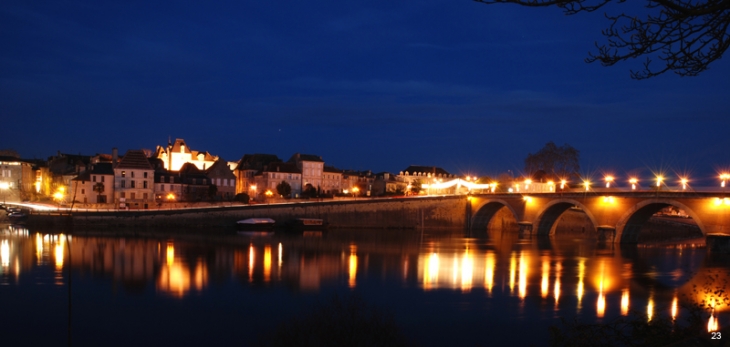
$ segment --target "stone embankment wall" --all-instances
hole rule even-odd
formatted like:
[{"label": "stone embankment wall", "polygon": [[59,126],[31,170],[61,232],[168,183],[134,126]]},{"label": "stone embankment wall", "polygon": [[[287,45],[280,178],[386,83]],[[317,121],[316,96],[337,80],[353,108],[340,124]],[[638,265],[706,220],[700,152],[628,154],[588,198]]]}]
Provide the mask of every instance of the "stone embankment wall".
[{"label": "stone embankment wall", "polygon": [[372,199],[341,201],[243,206],[225,206],[178,210],[145,210],[89,212],[81,211],[70,214],[35,212],[28,218],[28,225],[32,227],[43,226],[71,226],[78,228],[137,227],[168,228],[234,227],[237,220],[255,217],[272,218],[280,224],[295,218],[321,218],[336,228],[417,228],[422,226],[426,228],[461,228],[465,227],[466,209],[466,196],[446,196],[440,197],[387,199]]}]

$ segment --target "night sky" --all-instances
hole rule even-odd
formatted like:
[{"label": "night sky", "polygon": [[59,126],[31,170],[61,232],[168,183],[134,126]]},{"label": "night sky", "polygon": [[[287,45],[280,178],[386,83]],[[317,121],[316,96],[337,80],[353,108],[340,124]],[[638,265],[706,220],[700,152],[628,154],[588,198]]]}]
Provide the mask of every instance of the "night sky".
[{"label": "night sky", "polygon": [[647,175],[660,169],[672,177],[688,172],[694,180],[715,177],[717,171],[730,166],[730,97],[730,63],[727,56],[698,77],[683,77],[670,73],[644,81],[630,80],[629,70],[640,68],[642,61],[628,61],[609,68],[583,62],[608,23],[603,12],[629,11],[643,2],[608,7],[596,13],[566,16],[557,8],[532,9],[511,5],[485,5],[466,0],[335,2],[329,1],[283,2],[218,1],[214,2],[186,2],[125,1],[106,5],[93,1],[51,1],[3,0],[0,4],[0,149],[13,148],[25,158],[45,158],[59,151],[76,154],[110,153],[112,149],[153,149],[171,139],[184,138],[192,149],[208,151],[232,162],[247,153],[273,153],[286,160],[295,152],[318,155],[336,168],[396,172],[412,164],[440,166],[455,174],[496,175],[507,170],[521,172],[527,154],[539,150],[548,140],[580,149],[583,174],[596,177],[609,172],[621,179],[634,172]]}]

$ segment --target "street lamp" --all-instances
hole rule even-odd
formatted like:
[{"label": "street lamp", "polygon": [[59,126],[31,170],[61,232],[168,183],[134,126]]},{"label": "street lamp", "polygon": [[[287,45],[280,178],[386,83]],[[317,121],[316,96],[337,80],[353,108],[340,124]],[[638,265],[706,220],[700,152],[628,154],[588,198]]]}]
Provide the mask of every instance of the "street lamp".
[{"label": "street lamp", "polygon": [[531,179],[527,179],[524,181],[525,185],[525,190],[528,190],[530,185],[532,182],[532,180]]},{"label": "street lamp", "polygon": [[724,188],[726,187],[726,182],[729,178],[730,180],[730,174],[726,173],[724,173],[720,175],[721,183],[721,187]]},{"label": "street lamp", "polygon": [[589,191],[591,182],[587,180],[584,180],[583,185],[584,183],[585,191]]},{"label": "street lamp", "polygon": [[688,179],[686,178],[681,178],[680,181],[682,185],[682,190],[686,190],[688,182]]},{"label": "street lamp", "polygon": [[566,183],[567,185],[567,180],[563,179],[562,179],[560,183],[560,189],[563,190],[564,190]]},{"label": "street lamp", "polygon": [[657,177],[656,175],[657,185],[656,183],[657,188],[661,187],[662,182],[664,178],[663,176],[659,175]]},{"label": "street lamp", "polygon": [[359,188],[357,187],[353,187],[352,189],[353,197],[357,198],[356,197],[358,192],[359,192]]},{"label": "street lamp", "polygon": [[636,178],[632,178],[628,181],[631,183],[632,190],[636,190],[636,184],[638,183],[638,179]]},{"label": "street lamp", "polygon": [[610,188],[610,184],[614,181],[614,177],[609,175],[605,177],[606,184],[606,188]]}]

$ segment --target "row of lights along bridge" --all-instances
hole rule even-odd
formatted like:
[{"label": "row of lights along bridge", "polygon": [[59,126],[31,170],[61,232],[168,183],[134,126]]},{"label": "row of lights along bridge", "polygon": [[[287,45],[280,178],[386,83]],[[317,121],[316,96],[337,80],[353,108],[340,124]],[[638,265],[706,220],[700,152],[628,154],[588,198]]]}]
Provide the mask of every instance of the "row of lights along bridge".
[{"label": "row of lights along bridge", "polygon": [[[494,193],[498,185],[497,181],[486,184],[478,184],[471,181],[476,181],[476,177],[467,176],[465,182],[459,179],[448,182],[434,179],[434,184],[424,184],[424,188],[433,188],[438,189],[450,187],[454,185],[463,185],[470,189],[487,189]],[[548,192],[555,192],[555,186],[559,184],[560,190],[564,190],[570,181],[564,179],[556,183],[553,181],[547,181]],[[666,178],[661,175],[656,175],[652,182],[658,190],[664,184],[666,184]],[[720,188],[725,188],[728,180],[730,180],[730,174],[726,173],[719,174]],[[611,188],[616,182],[616,178],[610,175],[604,176],[605,188]],[[680,184],[683,191],[687,190],[689,186],[689,179],[685,177],[680,177],[678,183]],[[628,182],[631,186],[631,190],[637,190],[639,183],[639,179],[635,177],[630,177]],[[514,187],[509,187],[507,191],[511,193],[520,191],[521,183],[514,183]],[[584,187],[585,191],[589,191],[593,183],[589,180],[583,180],[581,185]],[[522,184],[527,191],[534,182],[530,179],[526,179]]]}]

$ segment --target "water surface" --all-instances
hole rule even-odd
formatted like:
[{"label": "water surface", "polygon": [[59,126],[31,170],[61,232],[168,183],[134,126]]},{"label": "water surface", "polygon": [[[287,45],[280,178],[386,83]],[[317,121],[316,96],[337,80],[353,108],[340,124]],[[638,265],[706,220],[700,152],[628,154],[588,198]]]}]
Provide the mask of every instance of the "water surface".
[{"label": "water surface", "polygon": [[[393,314],[401,331],[416,345],[547,345],[550,325],[559,324],[559,317],[578,318],[587,322],[604,322],[632,311],[652,315],[681,316],[680,302],[683,294],[702,298],[691,289],[710,273],[728,273],[728,263],[711,259],[703,247],[682,246],[656,248],[626,247],[573,237],[545,239],[519,237],[515,231],[492,231],[474,238],[459,231],[341,230],[303,235],[237,235],[211,229],[176,234],[146,233],[66,233],[8,227],[0,233],[0,320],[4,345],[60,345],[70,341],[77,346],[180,345],[253,345],[266,332],[296,316],[301,316],[335,296],[357,295],[369,304]],[[722,313],[719,318],[727,323],[730,319]]]}]

